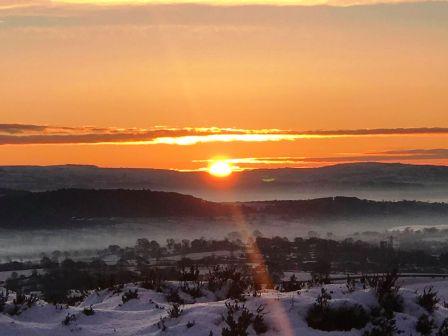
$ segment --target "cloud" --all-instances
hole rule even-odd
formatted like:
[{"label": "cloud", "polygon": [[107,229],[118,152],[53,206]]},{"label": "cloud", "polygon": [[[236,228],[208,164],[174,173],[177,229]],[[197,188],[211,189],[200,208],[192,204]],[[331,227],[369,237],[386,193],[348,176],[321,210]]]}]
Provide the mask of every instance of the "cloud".
[{"label": "cloud", "polygon": [[[252,168],[262,166],[282,165],[283,166],[299,166],[311,164],[329,164],[355,162],[393,162],[420,161],[443,160],[448,160],[448,149],[409,149],[405,150],[387,151],[373,153],[369,153],[338,155],[322,157],[261,157],[235,158],[227,159],[226,161],[238,168]],[[203,163],[213,161],[211,158],[207,160],[197,160],[193,161]]]},{"label": "cloud", "polygon": [[[0,145],[64,144],[112,144],[131,145],[136,144],[141,145],[145,144],[150,145],[160,144],[171,145],[194,145],[202,143],[225,142],[263,142],[296,141],[302,139],[323,139],[347,137],[403,136],[422,135],[448,135],[448,128],[408,128],[328,130],[302,131],[274,129],[246,129],[213,127],[203,128],[192,127],[178,128],[163,127],[141,128],[95,127],[90,126],[76,127],[21,124],[0,124]],[[380,153],[379,156],[406,155],[437,155],[433,153],[391,153]],[[330,158],[314,158],[314,160],[330,160]],[[369,157],[379,154],[371,153]]]},{"label": "cloud", "polygon": [[267,5],[276,6],[305,6],[326,5],[337,6],[366,5],[380,3],[404,3],[427,2],[429,0],[339,0],[1,0],[0,9],[5,8],[17,8],[42,6],[55,7],[67,5],[82,7],[89,5],[97,7],[130,7],[152,5],[199,5],[230,6]]},{"label": "cloud", "polygon": [[[56,0],[1,0],[0,5],[0,18],[3,28],[32,27],[57,27],[128,26],[203,26],[216,27],[229,25],[237,27],[248,26],[271,26],[277,28],[283,27],[306,26],[314,22],[322,24],[333,22],[337,24],[352,22],[364,23],[372,19],[383,21],[386,17],[391,23],[411,20],[415,22],[431,22],[432,25],[442,24],[445,28],[447,1],[403,0],[288,0],[233,1],[213,0],[160,1],[84,0],[61,1]],[[330,10],[332,15],[328,15]]]}]

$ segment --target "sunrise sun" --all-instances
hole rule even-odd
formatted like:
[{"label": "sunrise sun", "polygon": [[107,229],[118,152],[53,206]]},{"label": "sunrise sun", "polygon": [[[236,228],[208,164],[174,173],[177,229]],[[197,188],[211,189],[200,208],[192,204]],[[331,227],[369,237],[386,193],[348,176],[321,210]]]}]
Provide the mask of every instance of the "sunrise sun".
[{"label": "sunrise sun", "polygon": [[225,177],[229,176],[232,172],[233,170],[231,165],[227,162],[223,160],[218,160],[211,162],[211,163],[208,168],[208,172],[212,175],[218,177]]}]

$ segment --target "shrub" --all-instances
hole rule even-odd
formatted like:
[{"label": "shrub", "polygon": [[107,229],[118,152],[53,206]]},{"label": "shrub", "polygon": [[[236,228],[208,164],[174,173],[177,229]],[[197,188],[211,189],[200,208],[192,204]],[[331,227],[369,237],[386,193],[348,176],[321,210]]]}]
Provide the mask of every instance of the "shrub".
[{"label": "shrub", "polygon": [[129,290],[122,295],[122,300],[123,304],[133,299],[137,299],[138,297],[138,290],[136,289],[133,291],[129,289]]},{"label": "shrub", "polygon": [[72,322],[76,321],[76,316],[73,314],[67,314],[67,315],[63,321],[62,322],[63,325],[67,326],[71,324]]},{"label": "shrub", "polygon": [[25,309],[30,308],[38,301],[37,297],[33,295],[26,296],[26,295],[19,293],[16,294],[16,298],[13,300],[13,304],[8,306],[6,305],[8,297],[8,292],[5,296],[3,293],[0,293],[0,312],[4,311],[12,316],[16,315],[20,315]]},{"label": "shrub", "polygon": [[151,270],[142,272],[144,281],[140,284],[141,287],[146,289],[155,290],[159,292],[161,292],[163,287],[164,287],[164,282],[162,278],[161,272],[158,270],[151,269]]},{"label": "shrub", "polygon": [[351,293],[355,291],[356,289],[356,281],[355,279],[350,277],[350,275],[347,275],[346,286],[348,292]]},{"label": "shrub", "polygon": [[283,282],[281,286],[282,291],[286,292],[297,291],[298,291],[304,288],[305,287],[305,283],[306,282],[297,280],[297,278],[295,274],[294,274],[290,277],[289,281],[283,281]]},{"label": "shrub", "polygon": [[118,294],[122,292],[124,288],[124,284],[117,284],[119,285],[112,286],[112,287],[108,289],[113,292],[111,293],[113,294]]},{"label": "shrub", "polygon": [[203,296],[202,289],[201,290],[202,285],[200,282],[196,282],[192,288],[186,281],[182,286],[182,291],[188,294],[193,298],[195,299],[200,297]]},{"label": "shrub", "polygon": [[173,303],[170,309],[168,309],[168,316],[171,318],[176,318],[180,317],[183,311],[180,307],[180,304],[176,303]]},{"label": "shrub", "polygon": [[157,322],[157,326],[160,330],[165,331],[167,330],[167,328],[165,324],[165,321],[166,317],[160,317],[160,319],[158,323]]},{"label": "shrub", "polygon": [[396,320],[392,317],[387,315],[387,313],[383,310],[385,309],[377,308],[372,310],[371,314],[373,319],[372,318],[372,323],[373,327],[368,331],[364,332],[363,336],[392,336],[398,333],[398,329],[396,326]]},{"label": "shrub", "polygon": [[167,301],[169,302],[181,304],[184,304],[184,300],[179,296],[179,292],[177,288],[173,289],[171,289],[169,294],[166,297]]},{"label": "shrub", "polygon": [[[224,321],[227,325],[227,327],[223,327],[221,335],[224,336],[248,336],[248,332],[247,330],[252,323],[253,315],[244,305],[241,307],[236,303],[232,305],[228,302],[226,303],[227,311],[227,315],[224,319]],[[236,320],[235,316],[238,311],[242,311],[239,316]]]},{"label": "shrub", "polygon": [[31,296],[26,297],[24,304],[29,308],[31,308],[38,300],[39,302],[39,298],[38,297],[34,295],[29,295]]},{"label": "shrub", "polygon": [[3,312],[5,306],[8,300],[8,296],[9,296],[8,292],[4,293],[2,290],[0,293],[0,312]]},{"label": "shrub", "polygon": [[16,295],[16,297],[13,301],[14,304],[17,305],[21,305],[25,303],[26,299],[26,295],[18,292]]},{"label": "shrub", "polygon": [[228,286],[228,289],[224,296],[227,299],[244,300],[244,293],[248,288],[251,282],[250,278],[247,274],[240,271],[234,266],[223,268],[219,266],[216,266],[211,270],[209,272],[207,285],[209,290],[215,293],[226,285]]},{"label": "shrub", "polygon": [[268,327],[264,320],[264,317],[265,313],[263,313],[265,306],[261,305],[257,308],[256,313],[257,313],[254,318],[253,321],[252,325],[254,330],[257,334],[262,334],[267,332],[268,331]]},{"label": "shrub", "polygon": [[325,288],[321,288],[321,294],[317,297],[315,306],[316,305],[322,310],[327,309],[329,305],[329,301],[333,298],[331,296]]},{"label": "shrub", "polygon": [[389,315],[392,316],[394,312],[402,312],[403,310],[403,300],[401,296],[396,293],[387,293],[379,302],[383,309],[388,312]]},{"label": "shrub", "polygon": [[189,269],[188,270],[184,267],[180,267],[179,272],[179,280],[184,282],[191,281],[197,281],[199,280],[199,276],[200,274],[198,266],[191,265]]},{"label": "shrub", "polygon": [[393,312],[401,312],[403,309],[403,300],[399,293],[400,287],[397,282],[399,277],[398,273],[396,271],[392,271],[387,273],[382,276],[365,277],[367,284],[375,290],[376,296],[381,307],[385,310],[388,315],[393,315]]},{"label": "shrub", "polygon": [[438,331],[436,335],[439,336],[448,336],[448,318],[444,320]]},{"label": "shrub", "polygon": [[83,310],[83,314],[87,316],[91,316],[95,314],[95,312],[92,307],[91,305],[89,308],[84,308]]},{"label": "shrub", "polygon": [[418,295],[417,299],[417,303],[421,306],[426,309],[428,313],[433,313],[436,308],[436,306],[439,302],[440,300],[437,296],[438,293],[433,291],[433,287],[429,287],[428,289],[424,289],[423,294]]},{"label": "shrub", "polygon": [[309,310],[306,319],[307,323],[311,328],[326,331],[348,331],[354,328],[359,329],[363,328],[369,322],[369,317],[363,307],[359,305],[346,306],[346,305],[335,308],[331,308],[329,304],[331,297],[323,287],[321,290],[321,294],[317,297],[316,302]]},{"label": "shrub", "polygon": [[343,306],[335,308],[331,308],[321,309],[318,305],[314,305],[308,312],[306,319],[309,326],[314,329],[329,331],[349,331],[352,329],[360,329],[366,326],[369,321],[369,316],[361,305]]},{"label": "shrub", "polygon": [[428,336],[432,334],[433,329],[435,329],[435,321],[426,314],[422,314],[419,318],[416,325],[416,331],[420,333],[420,334],[424,336]]}]

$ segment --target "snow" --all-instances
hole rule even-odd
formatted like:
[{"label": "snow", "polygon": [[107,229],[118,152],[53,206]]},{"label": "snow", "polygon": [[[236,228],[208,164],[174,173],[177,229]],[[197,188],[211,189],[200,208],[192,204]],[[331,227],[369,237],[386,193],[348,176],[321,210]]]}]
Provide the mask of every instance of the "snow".
[{"label": "snow", "polygon": [[[171,305],[166,300],[164,294],[130,285],[125,286],[123,292],[115,294],[108,290],[93,292],[77,307],[64,307],[51,305],[41,301],[16,316],[0,313],[0,336],[64,336],[68,335],[109,336],[113,335],[128,336],[177,335],[194,336],[209,336],[211,331],[214,336],[221,335],[222,328],[226,325],[222,318],[226,312],[225,301],[212,301],[212,297],[198,299],[195,303],[182,305],[183,312],[179,318],[167,318],[165,322],[167,330],[163,331],[157,326],[161,318],[167,317],[167,311]],[[327,332],[311,329],[305,321],[306,313],[321,292],[321,286],[283,294],[273,290],[264,290],[259,297],[248,297],[245,304],[253,313],[261,304],[265,306],[265,320],[270,328],[265,336],[282,335],[288,336],[293,335],[309,336],[317,335],[362,335],[365,330],[354,330],[347,332]],[[427,281],[408,282],[400,291],[405,303],[404,312],[396,314],[397,325],[404,335],[419,334],[414,330],[418,317],[426,311],[416,303],[416,291],[422,292],[426,288],[432,285],[442,299],[432,316],[439,326],[448,315],[448,309],[442,306],[444,299],[448,297],[448,281],[434,281],[428,278]],[[367,310],[378,304],[373,290],[360,288],[348,294],[345,284],[334,284],[324,286],[332,297],[331,306],[360,304]],[[123,304],[121,295],[129,289],[138,289],[138,299],[131,300]],[[74,314],[77,319],[67,326],[61,323],[68,314]],[[83,315],[83,309],[92,306],[96,314],[90,316]],[[249,327],[249,335],[255,335],[254,330]],[[187,328],[188,322],[194,322],[193,327]],[[15,297],[11,294],[10,301]]]}]

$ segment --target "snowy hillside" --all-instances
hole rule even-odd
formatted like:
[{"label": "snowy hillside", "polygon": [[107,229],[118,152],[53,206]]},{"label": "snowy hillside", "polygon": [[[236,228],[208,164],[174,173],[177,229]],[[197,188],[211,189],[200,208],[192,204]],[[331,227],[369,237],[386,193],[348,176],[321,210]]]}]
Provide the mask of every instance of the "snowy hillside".
[{"label": "snowy hillside", "polygon": [[[29,308],[22,304],[19,315],[11,315],[5,311],[13,306],[14,294],[10,294],[3,313],[0,313],[0,336],[37,335],[41,336],[74,335],[118,335],[122,336],[139,335],[193,335],[197,336],[222,335],[222,329],[230,326],[224,319],[229,317],[229,307],[225,303],[235,301],[215,301],[211,292],[193,302],[188,295],[181,293],[186,302],[191,303],[181,305],[179,311],[173,311],[173,304],[167,302],[166,294],[130,285],[116,291],[104,290],[90,293],[78,307],[67,307],[57,306],[38,301]],[[254,318],[257,314],[257,308],[264,307],[264,311],[259,311],[263,321],[268,329],[264,335],[361,335],[372,329],[372,321],[360,330],[326,332],[310,328],[306,319],[308,312],[322,293],[322,287],[317,286],[312,288],[286,293],[282,293],[272,290],[262,291],[258,297],[248,296],[246,302],[240,302],[234,314],[236,321],[242,313],[244,304]],[[448,308],[444,307],[444,298],[448,298],[448,281],[429,282],[409,284],[400,289],[399,293],[403,301],[403,311],[395,314],[396,326],[402,335],[420,335],[416,330],[416,325],[420,316],[427,314],[434,320],[433,335],[437,333],[439,328],[448,316]],[[347,285],[343,283],[323,286],[331,298],[328,303],[331,308],[338,307],[360,305],[369,313],[378,304],[378,300],[374,289],[364,289],[360,284],[356,284],[356,289],[348,290]],[[417,303],[417,295],[430,286],[434,288],[440,301],[436,306],[434,312],[430,313]],[[137,297],[126,301],[123,297],[137,289]],[[249,335],[255,335],[254,322],[247,327]],[[243,334],[226,334],[230,335],[245,335]]]}]

